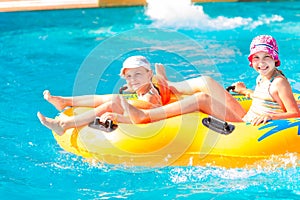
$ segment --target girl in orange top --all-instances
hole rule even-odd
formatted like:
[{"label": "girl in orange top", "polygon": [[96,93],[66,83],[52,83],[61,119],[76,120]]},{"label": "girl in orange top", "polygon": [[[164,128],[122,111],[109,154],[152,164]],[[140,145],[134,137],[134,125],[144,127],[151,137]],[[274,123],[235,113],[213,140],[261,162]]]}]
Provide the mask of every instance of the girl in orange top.
[{"label": "girl in orange top", "polygon": [[[128,123],[131,123],[130,119],[123,116],[124,111],[119,101],[119,99],[112,95],[92,95],[73,97],[68,97],[52,96],[49,91],[45,90],[44,93],[44,98],[52,104],[59,110],[61,110],[68,106],[78,106],[93,107],[94,109],[79,115],[73,116],[71,117],[65,116],[53,119],[43,116],[40,112],[36,113],[40,121],[43,125],[59,134],[63,134],[65,130],[73,127],[86,125],[93,121],[97,117],[108,111],[121,114],[122,120]],[[128,87],[138,95],[138,99],[148,102],[148,107],[157,107],[162,105],[162,101],[158,91],[152,83],[152,78],[153,74],[148,60],[143,56],[131,56],[124,61],[120,74],[121,77],[125,78]]]}]

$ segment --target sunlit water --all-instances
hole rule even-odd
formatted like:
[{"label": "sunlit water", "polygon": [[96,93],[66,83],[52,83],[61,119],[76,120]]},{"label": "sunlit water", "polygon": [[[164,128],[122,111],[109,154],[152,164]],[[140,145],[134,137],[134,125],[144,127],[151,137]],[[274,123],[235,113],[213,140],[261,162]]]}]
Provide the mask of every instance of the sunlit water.
[{"label": "sunlit water", "polygon": [[[42,99],[43,89],[50,89],[54,94],[69,95],[87,92],[110,93],[116,90],[116,83],[120,84],[118,74],[121,62],[128,54],[141,53],[147,55],[151,63],[160,62],[166,64],[170,79],[177,80],[205,74],[214,77],[225,87],[236,81],[243,81],[252,89],[255,84],[256,72],[248,66],[247,56],[251,39],[258,34],[271,34],[278,40],[280,50],[281,68],[288,77],[295,93],[300,91],[299,79],[300,71],[298,67],[300,59],[300,2],[254,3],[212,3],[192,5],[185,1],[168,1],[148,0],[149,8],[143,7],[113,8],[7,13],[0,13],[0,58],[1,80],[0,141],[1,145],[0,178],[0,199],[147,199],[151,198],[170,199],[300,199],[300,170],[296,166],[299,162],[292,153],[283,161],[291,167],[277,166],[256,167],[249,169],[224,169],[220,167],[168,167],[157,169],[130,169],[98,163],[88,163],[84,159],[63,151],[57,144],[49,130],[40,125],[36,117],[36,111],[41,111],[48,116],[54,117],[58,112]],[[170,32],[174,38],[167,37],[159,39],[148,33],[150,29],[163,33]],[[89,54],[100,52],[98,65],[90,68]],[[86,84],[81,87],[77,85],[82,77],[86,77]],[[94,70],[99,67],[100,71],[82,71],[83,69]],[[180,43],[181,39],[186,39],[188,43]],[[138,35],[139,31],[148,34]],[[138,50],[138,44],[144,47]]]}]

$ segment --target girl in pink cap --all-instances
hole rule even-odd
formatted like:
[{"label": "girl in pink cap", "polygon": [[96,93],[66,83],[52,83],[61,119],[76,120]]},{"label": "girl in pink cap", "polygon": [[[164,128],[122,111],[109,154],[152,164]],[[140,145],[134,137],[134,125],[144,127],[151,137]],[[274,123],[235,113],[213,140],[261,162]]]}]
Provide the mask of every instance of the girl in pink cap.
[{"label": "girl in pink cap", "polygon": [[[43,116],[39,111],[37,114],[38,118],[43,125],[54,131],[58,134],[64,134],[65,130],[77,126],[79,127],[90,123],[97,117],[108,111],[118,113],[122,121],[129,123],[131,123],[130,119],[123,114],[124,111],[118,98],[112,95],[90,95],[74,97],[70,97],[52,96],[47,89],[44,93],[44,98],[52,104],[59,110],[61,110],[69,106],[78,106],[93,107],[94,109],[80,115],[69,117],[65,116],[54,119]],[[123,66],[120,72],[120,76],[126,80],[127,86],[129,89],[137,94],[139,100],[142,100],[146,102],[148,107],[157,107],[162,105],[161,97],[158,91],[152,83],[152,79],[153,73],[151,69],[149,61],[143,56],[131,56],[124,61]]]},{"label": "girl in pink cap", "polygon": [[243,120],[256,124],[263,122],[267,122],[269,120],[295,117],[299,116],[299,111],[298,106],[294,98],[291,87],[287,79],[281,71],[277,69],[280,64],[278,48],[276,40],[271,35],[261,35],[254,38],[250,46],[250,52],[248,59],[250,62],[250,66],[254,68],[259,74],[256,81],[256,87],[254,91],[248,90],[244,84],[239,82],[235,84],[235,91],[246,96],[252,97],[253,101],[249,111],[247,113],[243,118]]},{"label": "girl in pink cap", "polygon": [[[121,99],[123,107],[130,113],[131,120],[136,123],[142,123],[159,120],[170,117],[192,112],[199,111],[212,115],[220,119],[235,122],[241,122],[243,121],[250,122],[254,125],[265,123],[271,120],[278,119],[300,117],[298,106],[294,98],[291,87],[288,81],[281,71],[276,68],[281,64],[278,55],[278,47],[276,41],[272,36],[266,35],[261,35],[254,38],[250,46],[250,53],[248,58],[252,67],[259,73],[256,87],[254,91],[247,89],[245,85],[240,82],[233,84],[236,92],[253,98],[253,102],[249,111],[245,111],[237,101],[218,83],[209,77],[205,76],[186,80],[182,82],[168,82],[170,88],[178,94],[187,94],[191,95],[181,100],[161,107],[148,110],[141,110],[133,107]],[[163,67],[161,67],[160,74],[165,74]],[[102,116],[109,115],[107,113]]]}]

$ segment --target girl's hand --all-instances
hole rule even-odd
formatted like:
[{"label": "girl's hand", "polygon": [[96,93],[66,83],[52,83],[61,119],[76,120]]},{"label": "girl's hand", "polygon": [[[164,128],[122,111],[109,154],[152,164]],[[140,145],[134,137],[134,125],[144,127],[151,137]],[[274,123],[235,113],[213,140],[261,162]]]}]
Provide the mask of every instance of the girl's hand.
[{"label": "girl's hand", "polygon": [[125,123],[130,124],[132,123],[129,117],[127,116],[123,116],[125,115],[109,112],[107,112],[103,114],[100,117],[100,121],[102,122],[106,122],[106,120],[111,120],[115,123]]},{"label": "girl's hand", "polygon": [[240,94],[243,94],[243,91],[247,90],[247,89],[244,83],[242,82],[237,82],[231,85],[235,86],[235,89],[233,91]]},{"label": "girl's hand", "polygon": [[263,124],[265,124],[273,119],[272,118],[270,115],[266,114],[259,116],[253,119],[251,122],[252,125],[256,126],[262,123]]},{"label": "girl's hand", "polygon": [[107,112],[103,114],[100,116],[100,121],[102,122],[106,122],[108,120],[112,120],[114,122],[118,122],[117,119],[118,114],[117,113]]},{"label": "girl's hand", "polygon": [[242,94],[249,98],[251,98],[253,91],[246,88],[245,84],[242,82],[237,82],[232,85],[236,87],[235,88],[233,91],[239,94]]}]

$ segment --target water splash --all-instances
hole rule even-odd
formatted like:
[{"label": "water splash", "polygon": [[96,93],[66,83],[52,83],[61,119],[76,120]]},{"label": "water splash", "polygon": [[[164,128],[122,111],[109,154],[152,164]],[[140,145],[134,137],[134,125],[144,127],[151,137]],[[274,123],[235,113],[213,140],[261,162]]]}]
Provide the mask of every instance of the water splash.
[{"label": "water splash", "polygon": [[178,185],[187,189],[192,189],[197,192],[207,192],[215,194],[221,191],[223,192],[254,191],[263,190],[266,188],[272,191],[283,190],[290,190],[292,195],[297,195],[300,190],[299,183],[298,184],[299,176],[299,156],[295,153],[288,153],[280,156],[271,156],[270,159],[260,162],[251,167],[241,168],[232,168],[228,169],[221,167],[174,167],[169,171],[170,181],[176,185]]},{"label": "water splash", "polygon": [[257,27],[265,24],[269,24],[273,22],[278,22],[283,21],[283,17],[277,15],[273,15],[269,16],[263,15],[259,16],[256,20],[250,17],[246,18],[240,16],[229,18],[230,17],[220,16],[213,18],[205,13],[202,6],[198,5],[193,5],[190,0],[177,0],[176,3],[172,0],[147,0],[148,5],[146,11],[146,15],[150,17],[154,21],[153,26],[158,27],[176,28],[191,29],[195,28],[205,30],[226,30],[233,29],[241,27],[247,29],[253,29]]}]

